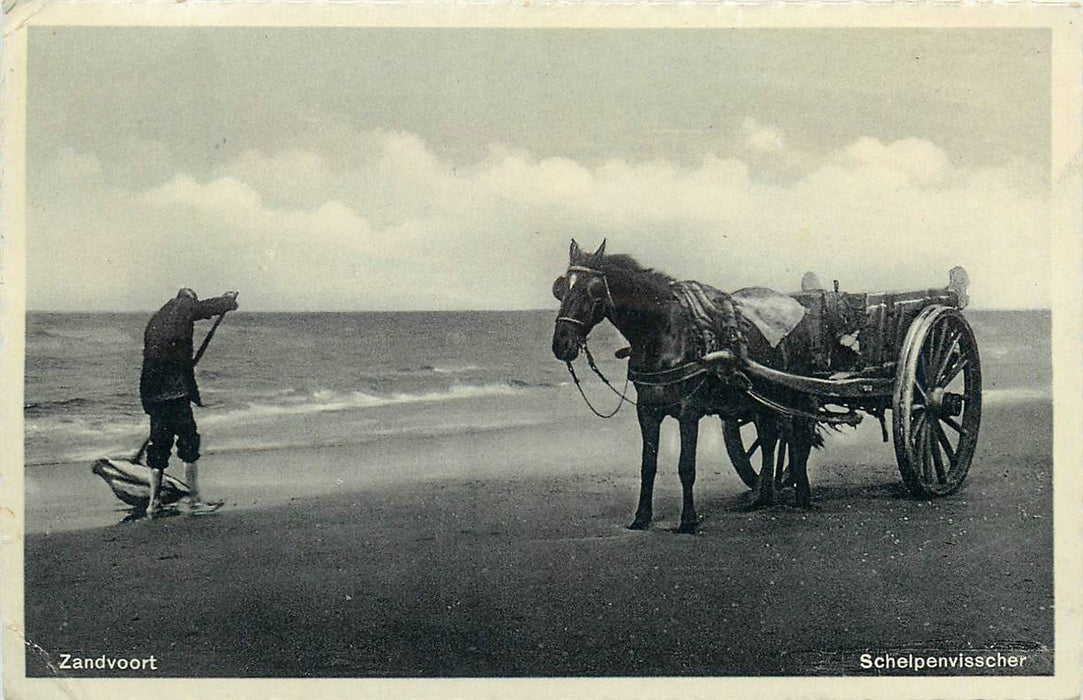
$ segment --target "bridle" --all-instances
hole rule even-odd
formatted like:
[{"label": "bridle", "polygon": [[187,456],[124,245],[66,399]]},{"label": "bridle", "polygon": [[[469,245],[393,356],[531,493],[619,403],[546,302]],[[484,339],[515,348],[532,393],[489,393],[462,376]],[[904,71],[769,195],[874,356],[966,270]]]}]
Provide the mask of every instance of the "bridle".
[{"label": "bridle", "polygon": [[565,276],[569,286],[565,293],[565,298],[571,290],[572,273],[582,273],[601,278],[605,291],[604,300],[591,296],[592,306],[592,315],[600,301],[606,306],[601,317],[594,324],[569,316],[559,315],[555,321],[575,324],[583,329],[583,335],[579,342],[579,346],[587,357],[588,365],[609,389],[619,396],[620,400],[615,409],[608,413],[602,413],[592,404],[585,394],[571,361],[565,363],[576,387],[589,409],[597,416],[603,418],[610,418],[616,415],[626,401],[636,406],[636,402],[626,396],[629,382],[627,377],[623,390],[619,391],[614,387],[599,369],[587,344],[587,336],[594,325],[609,316],[615,309],[615,305],[607,278],[604,271],[580,265],[570,265]]},{"label": "bridle", "polygon": [[[600,301],[605,304],[605,310],[601,318],[606,318],[611,312],[615,311],[615,306],[608,281],[604,271],[588,267],[575,265],[572,265],[567,268],[566,278],[571,285],[572,273],[576,272],[585,273],[592,276],[600,277],[603,283],[605,290],[605,299]],[[573,317],[560,315],[555,321],[559,322],[563,321],[577,325],[589,331],[592,326],[586,322]],[[590,297],[593,304],[592,309],[596,307],[600,300],[592,296]],[[569,285],[569,289],[565,292],[570,291],[571,287]]]}]

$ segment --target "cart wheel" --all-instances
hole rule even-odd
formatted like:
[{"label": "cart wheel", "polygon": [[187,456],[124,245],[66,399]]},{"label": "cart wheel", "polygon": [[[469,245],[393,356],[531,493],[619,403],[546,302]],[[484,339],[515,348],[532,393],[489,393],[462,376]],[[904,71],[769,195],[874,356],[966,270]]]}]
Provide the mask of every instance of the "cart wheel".
[{"label": "cart wheel", "polygon": [[[750,420],[723,419],[723,436],[727,452],[737,473],[748,488],[754,489],[757,483],[761,458],[760,447],[757,430],[754,422]],[[788,467],[786,460],[788,445],[784,437],[780,437],[776,449],[776,461],[775,472],[776,486],[788,485],[792,477],[787,471]],[[753,459],[757,460],[754,467]]]},{"label": "cart wheel", "polygon": [[930,306],[921,312],[909,328],[899,359],[893,405],[893,432],[895,452],[903,481],[914,494],[924,498],[947,495],[959,489],[967,474],[976,445],[981,415],[981,372],[979,352],[972,330],[963,315],[956,309],[942,306]]}]

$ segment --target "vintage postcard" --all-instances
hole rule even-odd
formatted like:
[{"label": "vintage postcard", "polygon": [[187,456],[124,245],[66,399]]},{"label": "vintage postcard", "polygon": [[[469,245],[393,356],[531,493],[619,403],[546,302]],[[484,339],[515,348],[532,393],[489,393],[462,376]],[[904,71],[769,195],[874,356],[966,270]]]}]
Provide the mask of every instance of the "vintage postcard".
[{"label": "vintage postcard", "polygon": [[3,213],[0,298],[4,694],[10,699],[147,697],[1068,698],[1081,696],[1081,411],[1083,350],[1080,7],[1072,4],[613,4],[13,2],[3,5]]}]

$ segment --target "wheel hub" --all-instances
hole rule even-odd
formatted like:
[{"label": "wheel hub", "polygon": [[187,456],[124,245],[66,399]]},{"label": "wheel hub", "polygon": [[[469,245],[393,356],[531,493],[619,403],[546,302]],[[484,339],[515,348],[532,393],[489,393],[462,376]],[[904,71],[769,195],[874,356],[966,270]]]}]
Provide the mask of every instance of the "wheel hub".
[{"label": "wheel hub", "polygon": [[951,392],[945,392],[943,398],[940,411],[942,415],[955,417],[961,415],[963,407],[963,395]]},{"label": "wheel hub", "polygon": [[938,387],[930,392],[927,404],[927,409],[931,412],[937,415],[950,416],[958,416],[962,413],[963,403],[963,396],[957,393],[949,392],[942,388]]}]

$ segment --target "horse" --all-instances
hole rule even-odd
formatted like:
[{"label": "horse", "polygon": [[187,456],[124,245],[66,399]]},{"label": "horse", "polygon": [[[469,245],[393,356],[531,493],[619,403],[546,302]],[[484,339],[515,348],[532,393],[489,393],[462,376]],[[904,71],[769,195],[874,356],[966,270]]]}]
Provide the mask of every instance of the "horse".
[{"label": "horse", "polygon": [[[628,375],[636,390],[636,411],[642,439],[640,499],[629,529],[646,530],[651,524],[661,422],[668,416],[678,420],[680,433],[679,476],[682,488],[682,509],[677,533],[696,533],[699,523],[693,495],[699,423],[704,416],[755,423],[762,459],[752,509],[773,505],[776,498],[775,451],[781,437],[789,446],[790,467],[796,506],[809,509],[812,502],[806,464],[812,448],[823,444],[813,413],[802,411],[782,413],[779,405],[815,411],[815,400],[778,387],[765,387],[754,395],[748,391],[750,384],[739,369],[739,358],[746,357],[774,369],[800,373],[808,370],[812,333],[804,319],[775,346],[732,303],[730,296],[704,284],[678,282],[664,273],[644,267],[626,254],[605,255],[605,240],[594,253],[584,253],[573,238],[566,273],[555,280],[552,291],[560,303],[552,340],[554,358],[566,363],[570,370],[592,329],[607,319],[631,346],[620,355],[629,357]],[[725,367],[708,368],[701,360],[707,350],[703,325],[679,290],[690,283],[705,291],[708,304],[722,309],[721,322],[707,331],[721,337],[722,348],[730,350],[736,359]]]}]

